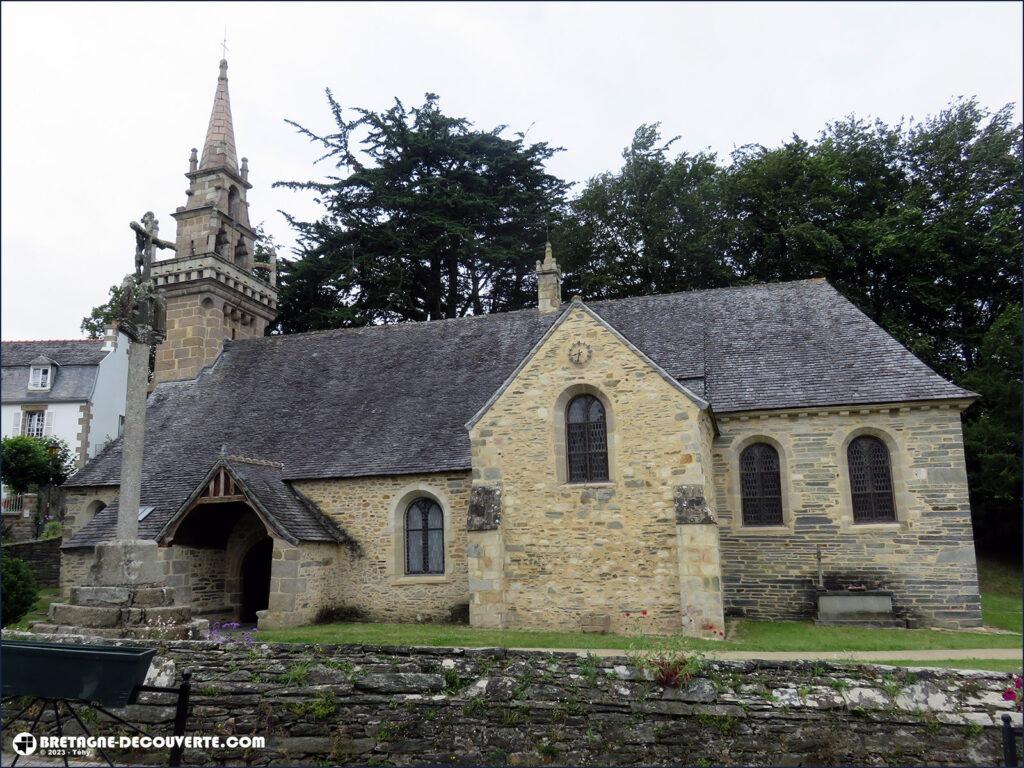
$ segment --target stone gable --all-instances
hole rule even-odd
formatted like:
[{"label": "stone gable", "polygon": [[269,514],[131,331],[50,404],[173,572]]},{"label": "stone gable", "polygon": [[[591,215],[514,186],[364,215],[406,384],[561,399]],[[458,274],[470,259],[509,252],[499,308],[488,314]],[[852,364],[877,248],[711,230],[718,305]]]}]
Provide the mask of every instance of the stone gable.
[{"label": "stone gable", "polygon": [[[712,416],[700,400],[684,392],[608,326],[580,305],[574,305],[470,428],[474,487],[488,487],[501,494],[500,526],[494,531],[469,532],[471,615],[474,624],[511,627],[579,629],[584,617],[607,614],[611,631],[670,631],[684,625],[684,611],[703,600],[692,592],[680,598],[681,579],[701,572],[696,585],[718,588],[717,532],[692,552],[698,559],[693,568],[680,548],[680,535],[688,544],[689,531],[677,531],[675,499],[680,487],[697,488],[709,500]],[[572,395],[592,393],[604,402],[608,421],[609,482],[579,484],[566,482],[564,411]],[[715,597],[690,621],[697,632],[705,622],[720,628],[721,600]],[[577,366],[567,358],[570,346],[583,343],[590,351],[585,363]]]}]

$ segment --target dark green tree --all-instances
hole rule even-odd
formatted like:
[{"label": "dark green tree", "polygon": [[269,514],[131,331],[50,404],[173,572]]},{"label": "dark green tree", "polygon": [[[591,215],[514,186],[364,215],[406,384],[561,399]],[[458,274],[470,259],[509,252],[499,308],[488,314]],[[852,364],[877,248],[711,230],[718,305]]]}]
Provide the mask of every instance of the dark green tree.
[{"label": "dark green tree", "polygon": [[0,446],[2,453],[2,471],[0,471],[4,483],[17,493],[24,493],[35,487],[46,485],[51,481],[53,470],[52,458],[47,444],[44,440],[29,436],[15,436],[2,439]]},{"label": "dark green tree", "polygon": [[319,220],[307,222],[288,217],[298,236],[298,259],[282,264],[279,329],[286,332],[404,320],[430,320],[522,308],[535,304],[532,266],[543,250],[546,224],[557,219],[568,185],[545,171],[545,163],[559,150],[544,143],[527,144],[524,133],[505,138],[505,125],[488,131],[476,129],[467,119],[443,114],[437,95],[427,94],[422,106],[408,109],[399,101],[383,112],[358,108],[350,121],[329,90],[326,95],[337,131],[323,136],[289,121],[302,134],[320,146],[343,174],[306,182],[279,182],[276,186],[314,193],[326,211]]},{"label": "dark green tree", "polygon": [[555,239],[557,256],[565,272],[566,290],[593,299],[655,294],[726,285],[735,277],[730,266],[723,258],[726,245],[719,186],[723,174],[712,153],[669,155],[676,138],[663,142],[657,124],[639,126],[630,145],[624,152],[621,170],[596,176],[587,183],[579,196],[570,203],[568,214]]},{"label": "dark green tree", "polygon": [[983,336],[976,366],[963,377],[962,384],[981,396],[967,413],[964,428],[964,440],[969,472],[976,539],[984,549],[1020,556],[1022,470],[1021,465],[1022,383],[1021,360],[1022,340],[1020,303],[1007,306]]},{"label": "dark green tree", "polygon": [[110,326],[117,316],[123,293],[121,286],[112,284],[108,292],[108,300],[104,303],[94,307],[88,316],[83,319],[80,325],[81,330],[85,333],[89,339],[100,339],[104,337],[106,328]]}]

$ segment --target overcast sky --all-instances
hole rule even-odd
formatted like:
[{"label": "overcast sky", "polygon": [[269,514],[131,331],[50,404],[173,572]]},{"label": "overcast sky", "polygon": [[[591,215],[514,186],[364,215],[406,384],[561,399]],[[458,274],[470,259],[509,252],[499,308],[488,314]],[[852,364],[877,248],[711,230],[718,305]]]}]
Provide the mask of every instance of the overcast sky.
[{"label": "overcast sky", "polygon": [[173,210],[184,203],[189,149],[203,142],[216,82],[221,40],[227,26],[230,91],[238,151],[250,160],[250,216],[288,246],[293,240],[279,210],[315,216],[313,203],[297,193],[270,189],[271,182],[327,174],[329,166],[312,167],[317,151],[283,122],[286,116],[319,131],[332,127],[322,90],[329,86],[343,104],[385,109],[396,95],[412,106],[429,90],[441,95],[443,109],[488,129],[501,123],[567,149],[550,164],[551,171],[573,182],[619,166],[621,150],[640,123],[657,121],[689,151],[710,148],[724,155],[746,143],[776,144],[794,133],[813,138],[826,122],[849,113],[892,120],[937,113],[956,95],[976,95],[990,109],[1020,101],[1022,86],[1022,7],[1020,3],[798,3],[304,4],[3,3],[2,10],[2,112],[2,330],[3,339],[78,338],[80,321],[132,267],[134,237],[127,225],[149,209],[157,213],[163,237],[174,240]]}]

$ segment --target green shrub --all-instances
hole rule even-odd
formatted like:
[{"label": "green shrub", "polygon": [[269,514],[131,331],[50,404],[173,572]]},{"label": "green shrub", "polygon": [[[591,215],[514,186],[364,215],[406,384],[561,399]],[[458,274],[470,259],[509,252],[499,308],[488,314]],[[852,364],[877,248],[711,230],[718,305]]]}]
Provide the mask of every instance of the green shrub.
[{"label": "green shrub", "polygon": [[49,520],[44,526],[40,538],[44,540],[48,539],[61,538],[63,535],[63,528],[62,523],[58,520]]},{"label": "green shrub", "polygon": [[7,626],[20,620],[31,610],[37,599],[38,589],[34,575],[24,561],[11,557],[2,557],[2,594],[0,594],[0,626]]}]

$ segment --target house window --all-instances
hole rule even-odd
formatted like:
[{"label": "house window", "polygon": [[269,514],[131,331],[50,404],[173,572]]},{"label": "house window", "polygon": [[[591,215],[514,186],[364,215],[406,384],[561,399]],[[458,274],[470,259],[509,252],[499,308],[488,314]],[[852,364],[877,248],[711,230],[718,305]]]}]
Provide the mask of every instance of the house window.
[{"label": "house window", "polygon": [[749,526],[783,525],[779,455],[774,447],[766,443],[755,443],[744,449],[740,457],[740,471],[743,525]]},{"label": "house window", "polygon": [[848,464],[851,488],[853,518],[855,523],[888,522],[896,522],[896,516],[892,484],[889,452],[883,441],[874,436],[861,436],[854,439],[848,446]]},{"label": "house window", "polygon": [[439,504],[431,498],[421,498],[412,502],[406,511],[405,522],[406,573],[411,575],[444,573],[444,542],[443,513]]},{"label": "house window", "polygon": [[607,433],[605,408],[598,398],[592,395],[586,394],[575,397],[569,404],[566,413],[566,443],[568,474],[568,479],[570,483],[607,481],[609,477],[608,466]]},{"label": "house window", "polygon": [[45,390],[50,388],[51,374],[51,366],[31,366],[30,371],[29,389],[38,390]]},{"label": "house window", "polygon": [[27,436],[42,438],[46,432],[46,411],[29,411],[24,414],[23,425],[23,434]]}]

